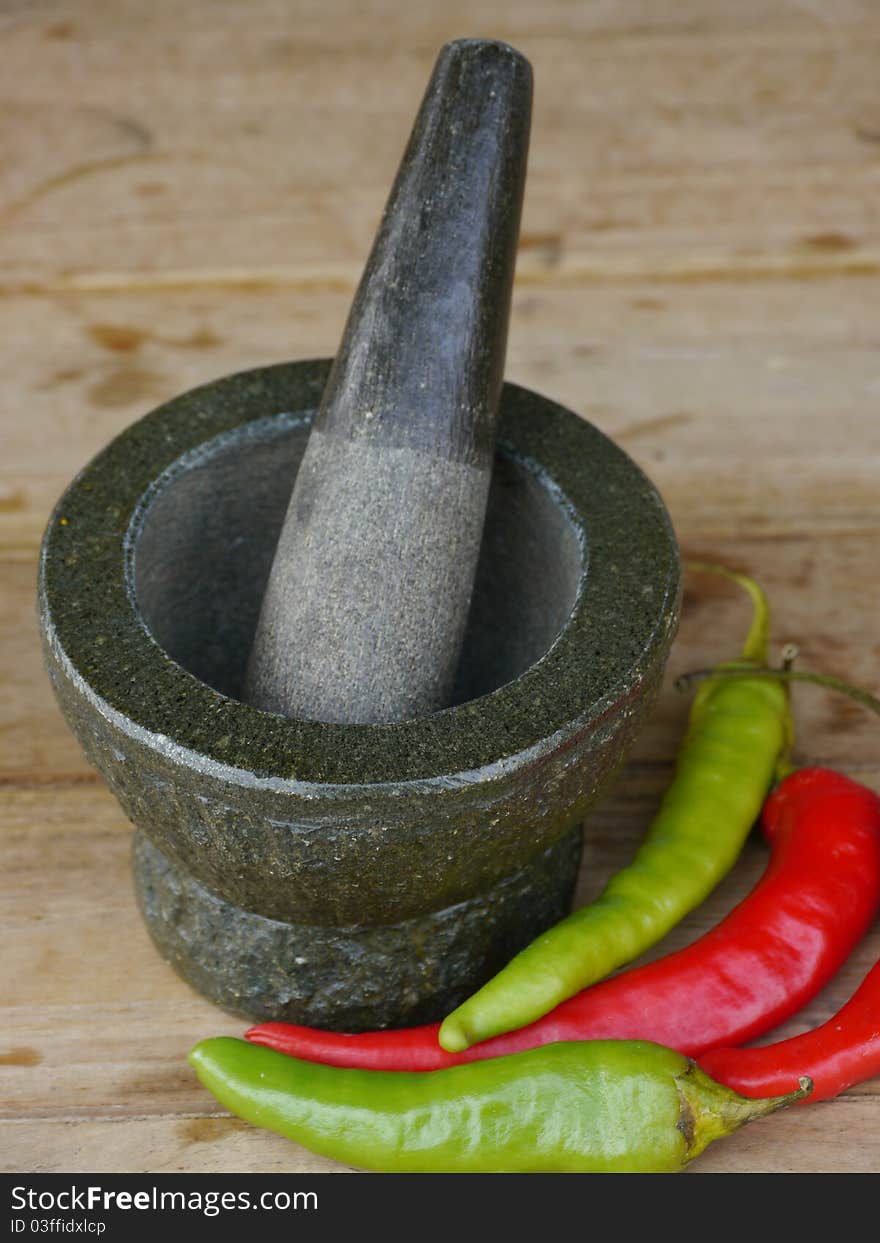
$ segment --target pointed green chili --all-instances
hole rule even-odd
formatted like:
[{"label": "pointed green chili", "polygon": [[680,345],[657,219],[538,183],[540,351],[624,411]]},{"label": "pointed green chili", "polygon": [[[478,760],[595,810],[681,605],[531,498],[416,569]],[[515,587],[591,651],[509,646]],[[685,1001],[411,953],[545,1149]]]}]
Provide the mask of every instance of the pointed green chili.
[{"label": "pointed green chili", "polygon": [[764,1099],[747,1099],[713,1081],[689,1059],[664,1047],[644,1041],[566,1042],[427,1073],[345,1069],[303,1061],[245,1041],[224,1037],[201,1041],[188,1057],[200,1080],[225,1108],[249,1122],[274,1131],[318,1153],[351,1165],[387,1172],[678,1172],[710,1143],[749,1122],[804,1097],[813,1086],[804,1078],[795,1093]]},{"label": "pointed green chili", "polygon": [[[718,573],[737,582],[751,595],[755,612],[741,658],[718,666],[717,672],[737,671],[737,678],[709,676],[699,687],[691,707],[688,729],[678,755],[674,779],[633,861],[614,876],[596,901],[579,909],[532,942],[501,971],[447,1017],[440,1028],[439,1041],[444,1050],[457,1053],[481,1041],[536,1021],[562,1002],[648,950],[708,896],[734,864],[790,747],[792,728],[785,682],[767,676],[769,612],[765,594],[751,579],[723,568],[699,563],[688,568]],[[761,668],[761,675],[750,679],[749,670]]]}]

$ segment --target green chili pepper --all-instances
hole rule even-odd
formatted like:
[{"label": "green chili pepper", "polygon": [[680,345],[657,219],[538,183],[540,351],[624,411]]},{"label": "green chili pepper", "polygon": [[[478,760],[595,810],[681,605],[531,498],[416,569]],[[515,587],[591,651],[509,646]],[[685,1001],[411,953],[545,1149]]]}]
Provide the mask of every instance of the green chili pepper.
[{"label": "green chili pepper", "polygon": [[388,1072],[338,1068],[299,1060],[252,1043],[225,1037],[202,1041],[188,1057],[202,1082],[224,1107],[247,1121],[276,1132],[316,1152],[351,1165],[390,1172],[676,1172],[702,1152],[708,1144],[755,1119],[805,1096],[812,1086],[807,1078],[793,1094],[763,1099],[747,1099],[715,1082],[686,1057],[656,1044],[638,1041],[565,1042],[432,1072]]},{"label": "green chili pepper", "polygon": [[[566,999],[599,980],[651,947],[710,893],[734,864],[790,745],[792,731],[787,692],[782,681],[765,677],[709,677],[699,688],[691,708],[688,731],[678,754],[675,777],[632,863],[615,875],[595,902],[576,911],[528,945],[508,965],[447,1017],[439,1029],[439,1042],[447,1052],[461,1052],[473,1044],[536,1021]],[[695,564],[689,568],[719,573],[741,584],[753,598],[754,614],[741,659],[718,666],[718,672],[766,667],[770,616],[764,593],[754,581],[720,567]]]}]

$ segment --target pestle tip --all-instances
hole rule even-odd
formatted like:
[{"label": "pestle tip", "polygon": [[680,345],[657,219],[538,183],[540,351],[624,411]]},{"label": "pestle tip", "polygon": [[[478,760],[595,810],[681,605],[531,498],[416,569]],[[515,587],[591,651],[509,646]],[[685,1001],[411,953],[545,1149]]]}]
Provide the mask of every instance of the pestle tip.
[{"label": "pestle tip", "polygon": [[466,37],[447,42],[441,49],[440,56],[456,51],[478,54],[485,52],[488,56],[495,55],[509,56],[513,59],[524,64],[529,65],[527,58],[510,44],[503,40],[473,37]]},{"label": "pestle tip", "polygon": [[513,70],[514,80],[519,73],[524,88],[531,92],[533,75],[530,61],[513,46],[502,40],[476,38],[462,38],[446,43],[441,49],[436,60],[434,75],[441,75],[454,65],[475,65],[488,70],[495,68]]}]

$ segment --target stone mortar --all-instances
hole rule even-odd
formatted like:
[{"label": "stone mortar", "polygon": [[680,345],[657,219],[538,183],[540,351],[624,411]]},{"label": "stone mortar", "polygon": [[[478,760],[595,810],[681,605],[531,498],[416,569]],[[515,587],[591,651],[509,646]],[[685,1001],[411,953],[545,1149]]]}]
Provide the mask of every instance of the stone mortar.
[{"label": "stone mortar", "polygon": [[680,611],[680,566],[674,533],[657,491],[626,454],[590,424],[535,393],[507,384],[503,389],[499,445],[478,572],[453,705],[429,717],[382,725],[331,724],[277,717],[237,699],[292,478],[331,364],[321,359],[235,374],[184,394],[140,420],[105,448],[68,487],[49,521],[42,548],[39,596],[46,665],[64,716],[138,829],[134,866],[141,909],[160,952],[200,991],[236,1013],[354,1030],[437,1019],[562,913],[570,903],[580,855],[580,823],[618,769],[656,694]]}]

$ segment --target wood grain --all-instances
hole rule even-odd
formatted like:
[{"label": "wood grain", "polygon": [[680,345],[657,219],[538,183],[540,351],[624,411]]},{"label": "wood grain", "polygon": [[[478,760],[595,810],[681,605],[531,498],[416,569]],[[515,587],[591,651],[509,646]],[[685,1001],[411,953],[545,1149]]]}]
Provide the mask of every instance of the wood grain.
[{"label": "wood grain", "polygon": [[[880,11],[868,0],[832,0],[820,6],[776,0],[672,0],[428,3],[328,0],[319,5],[252,1],[41,0],[0,6],[4,67],[0,121],[0,337],[6,345],[0,466],[0,881],[2,1169],[86,1171],[308,1171],[341,1168],[223,1114],[186,1068],[185,1051],[200,1036],[243,1029],[191,992],[155,954],[134,906],[128,872],[129,824],[64,727],[42,670],[33,609],[38,540],[52,506],[71,476],[113,436],[162,399],[231,370],[333,352],[410,123],[439,44],[477,29],[509,39],[532,59],[536,76],[535,122],[507,374],[571,406],[619,441],[661,487],[686,553],[753,572],[769,589],[778,641],[797,640],[803,664],[877,688],[877,541],[880,534],[877,302],[880,172]],[[748,606],[730,585],[693,577],[661,700],[619,781],[588,824],[579,902],[630,856],[667,780],[688,704],[671,686],[676,674],[732,654],[748,622]],[[694,1171],[880,1171],[880,1081],[828,1103],[781,1114],[709,1150]],[[877,723],[845,700],[797,688],[798,759],[839,766],[880,791]],[[655,954],[698,936],[746,892],[763,868],[764,848],[753,840],[733,875]],[[876,927],[838,977],[785,1031],[803,1031],[830,1016],[880,954]]]}]

